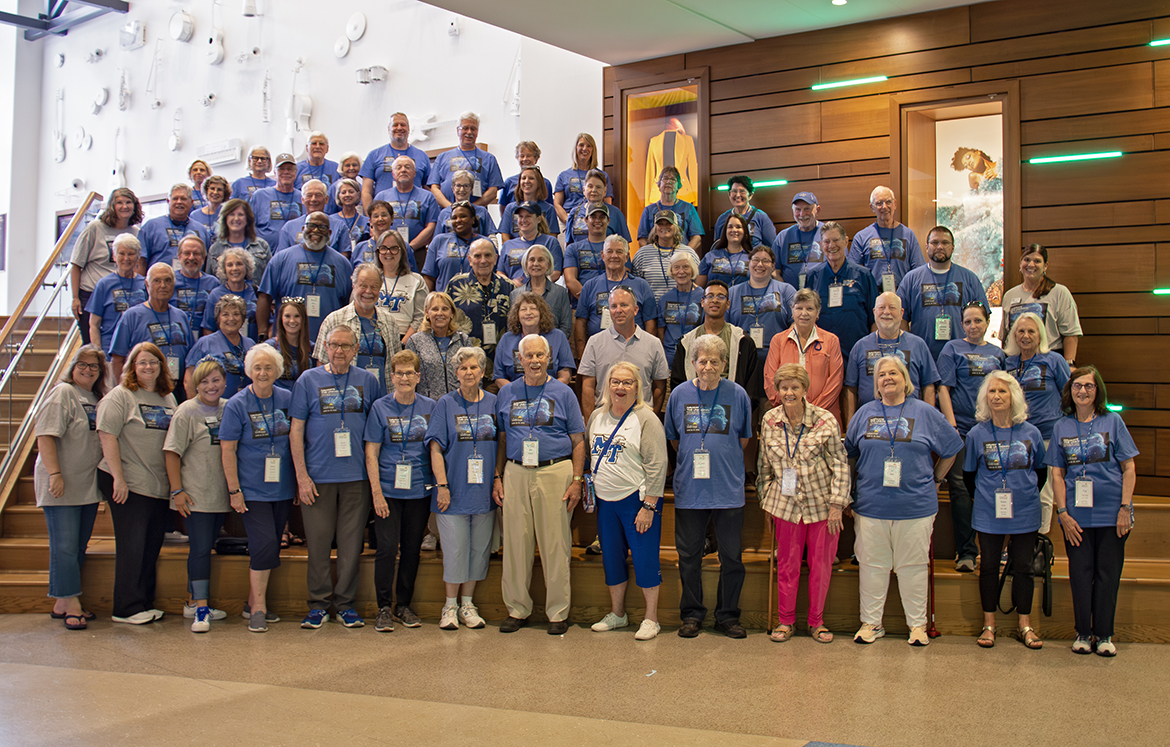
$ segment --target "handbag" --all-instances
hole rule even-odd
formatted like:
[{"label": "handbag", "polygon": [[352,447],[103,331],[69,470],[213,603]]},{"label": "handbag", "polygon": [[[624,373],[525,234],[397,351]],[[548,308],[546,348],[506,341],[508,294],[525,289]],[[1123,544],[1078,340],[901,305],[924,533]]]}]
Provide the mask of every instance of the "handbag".
[{"label": "handbag", "polygon": [[[1038,534],[1034,548],[1031,566],[1033,577],[1043,582],[1042,610],[1045,617],[1052,617],[1053,596],[1052,583],[1052,570],[1055,555],[1053,543],[1045,534]],[[1011,565],[1010,561],[1004,565],[1000,578],[997,598],[1001,597],[1009,574]],[[1010,614],[1016,610],[1014,605],[1006,609],[997,603],[1000,610],[1003,614]]]},{"label": "handbag", "polygon": [[214,546],[215,552],[219,555],[248,555],[248,541],[246,537],[234,537],[226,536],[217,538]]}]

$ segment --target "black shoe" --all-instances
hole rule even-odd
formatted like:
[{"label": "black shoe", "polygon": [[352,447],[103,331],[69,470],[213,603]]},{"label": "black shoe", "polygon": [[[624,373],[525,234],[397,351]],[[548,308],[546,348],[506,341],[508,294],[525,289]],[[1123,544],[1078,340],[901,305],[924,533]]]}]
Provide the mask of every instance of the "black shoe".
[{"label": "black shoe", "polygon": [[725,621],[715,623],[715,629],[730,638],[737,639],[744,639],[747,635],[745,630],[738,621]]},{"label": "black shoe", "polygon": [[703,551],[703,556],[709,556],[718,552],[718,542],[712,538],[707,538],[705,541]]},{"label": "black shoe", "polygon": [[527,625],[527,618],[518,618],[510,616],[500,625],[499,631],[502,633],[512,633],[516,632],[521,628]]},{"label": "black shoe", "polygon": [[568,626],[567,622],[562,620],[563,621],[550,621],[547,630],[547,634],[552,636],[563,635],[568,632]]},{"label": "black shoe", "polygon": [[677,631],[679,637],[686,638],[693,638],[698,636],[702,628],[701,621],[691,619],[684,620],[681,628]]}]

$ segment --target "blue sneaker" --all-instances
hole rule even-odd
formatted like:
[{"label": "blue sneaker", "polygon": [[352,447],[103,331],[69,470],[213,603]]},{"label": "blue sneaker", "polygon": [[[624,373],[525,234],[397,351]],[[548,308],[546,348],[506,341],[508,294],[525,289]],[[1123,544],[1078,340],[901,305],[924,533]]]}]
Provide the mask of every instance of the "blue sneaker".
[{"label": "blue sneaker", "polygon": [[192,632],[199,633],[204,633],[210,631],[210,623],[213,618],[213,610],[207,606],[199,606],[195,613],[195,618],[191,626]]},{"label": "blue sneaker", "polygon": [[340,612],[337,616],[341,623],[348,628],[353,628],[364,627],[364,621],[354,608],[350,608]]},{"label": "blue sneaker", "polygon": [[319,609],[312,609],[302,621],[301,627],[305,629],[319,629],[323,624],[329,620],[329,615],[325,610]]}]

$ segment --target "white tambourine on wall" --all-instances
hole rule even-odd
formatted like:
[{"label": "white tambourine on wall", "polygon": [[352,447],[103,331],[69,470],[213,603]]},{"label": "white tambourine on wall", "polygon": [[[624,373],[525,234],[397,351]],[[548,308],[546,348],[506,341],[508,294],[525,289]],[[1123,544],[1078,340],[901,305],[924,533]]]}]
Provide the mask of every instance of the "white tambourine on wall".
[{"label": "white tambourine on wall", "polygon": [[334,45],[333,50],[336,57],[340,59],[346,57],[350,49],[350,41],[347,37],[343,36],[337,39]]},{"label": "white tambourine on wall", "polygon": [[191,15],[183,11],[178,11],[172,15],[169,25],[169,31],[171,38],[177,41],[184,42],[190,41],[194,33],[194,21]]}]

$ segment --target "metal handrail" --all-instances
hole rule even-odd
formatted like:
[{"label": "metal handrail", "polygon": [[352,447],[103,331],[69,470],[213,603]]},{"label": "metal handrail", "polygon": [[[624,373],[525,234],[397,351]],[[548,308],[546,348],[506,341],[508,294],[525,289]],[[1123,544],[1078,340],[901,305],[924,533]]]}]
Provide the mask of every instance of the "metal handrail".
[{"label": "metal handrail", "polygon": [[[18,364],[31,343],[42,322],[47,315],[53,302],[64,288],[68,286],[69,277],[68,273],[63,273],[60,279],[52,286],[53,290],[44,307],[26,333],[20,345],[0,377],[0,392],[4,391],[10,379],[16,371]],[[0,474],[4,467],[0,466]]]}]

